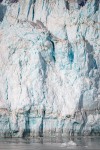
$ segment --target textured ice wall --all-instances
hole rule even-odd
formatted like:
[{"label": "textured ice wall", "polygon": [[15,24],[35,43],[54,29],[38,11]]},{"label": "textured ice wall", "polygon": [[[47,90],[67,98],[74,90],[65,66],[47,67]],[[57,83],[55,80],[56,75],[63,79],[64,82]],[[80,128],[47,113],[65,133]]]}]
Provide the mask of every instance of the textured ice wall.
[{"label": "textured ice wall", "polygon": [[56,134],[71,135],[83,135],[100,134],[100,0],[69,0],[71,1],[63,0],[11,0],[1,0],[0,7],[0,135],[6,137],[13,136],[11,137],[35,136],[39,136]]}]

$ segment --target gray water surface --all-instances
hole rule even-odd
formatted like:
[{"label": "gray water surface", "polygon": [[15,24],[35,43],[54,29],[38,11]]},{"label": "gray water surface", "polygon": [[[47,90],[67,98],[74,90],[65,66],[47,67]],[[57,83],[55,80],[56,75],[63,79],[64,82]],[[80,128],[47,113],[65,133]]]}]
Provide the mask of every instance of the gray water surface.
[{"label": "gray water surface", "polygon": [[[27,138],[23,139],[19,138],[1,138],[0,141],[0,150],[61,150],[76,149],[76,150],[91,149],[95,150],[98,149],[100,150],[100,137],[78,137],[68,138],[56,137],[53,137],[49,138],[35,138],[31,139]],[[70,141],[74,143],[74,145],[69,145]]]}]

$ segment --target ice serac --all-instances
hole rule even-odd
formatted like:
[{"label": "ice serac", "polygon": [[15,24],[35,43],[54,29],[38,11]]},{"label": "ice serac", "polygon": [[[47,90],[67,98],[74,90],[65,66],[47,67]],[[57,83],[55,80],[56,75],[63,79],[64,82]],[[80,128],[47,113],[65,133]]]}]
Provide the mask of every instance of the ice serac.
[{"label": "ice serac", "polygon": [[98,0],[25,0],[0,0],[0,136],[6,137],[41,136],[57,134],[68,135],[100,135],[100,1]]}]

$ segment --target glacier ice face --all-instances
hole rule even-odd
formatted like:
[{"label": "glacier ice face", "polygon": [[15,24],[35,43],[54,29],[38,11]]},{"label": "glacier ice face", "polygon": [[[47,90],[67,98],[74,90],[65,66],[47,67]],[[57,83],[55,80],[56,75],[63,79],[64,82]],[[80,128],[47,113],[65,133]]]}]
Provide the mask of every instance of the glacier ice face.
[{"label": "glacier ice face", "polygon": [[0,3],[0,76],[0,135],[6,137],[12,136],[13,137],[22,137],[27,135],[32,136],[39,136],[55,134],[74,135],[83,135],[100,134],[100,31],[99,33],[100,28],[99,24],[100,20],[100,0],[83,0],[79,1],[53,0],[48,1],[46,0],[41,0],[9,1],[5,0]]}]

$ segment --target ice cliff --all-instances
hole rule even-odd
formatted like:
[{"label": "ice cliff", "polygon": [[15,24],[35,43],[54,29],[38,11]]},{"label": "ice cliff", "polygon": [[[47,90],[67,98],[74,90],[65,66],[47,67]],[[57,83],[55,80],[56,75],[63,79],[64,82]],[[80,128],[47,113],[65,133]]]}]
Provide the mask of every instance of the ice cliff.
[{"label": "ice cliff", "polygon": [[98,0],[0,0],[0,136],[6,137],[41,136],[57,134],[68,135],[100,135],[100,1]]}]

